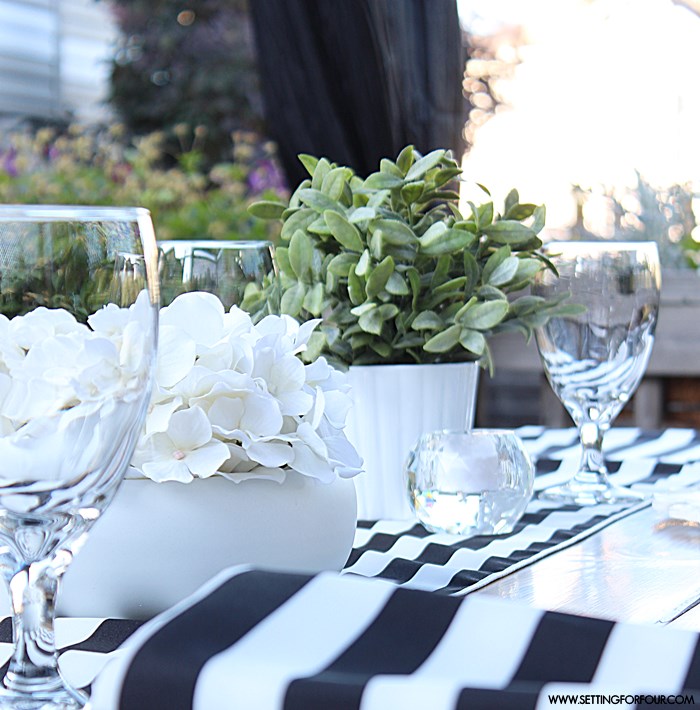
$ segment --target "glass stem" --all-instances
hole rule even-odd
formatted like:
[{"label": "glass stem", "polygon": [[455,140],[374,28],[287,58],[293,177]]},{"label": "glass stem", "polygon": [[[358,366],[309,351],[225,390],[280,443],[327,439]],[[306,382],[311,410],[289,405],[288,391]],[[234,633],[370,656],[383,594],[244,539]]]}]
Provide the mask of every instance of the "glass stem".
[{"label": "glass stem", "polygon": [[55,572],[48,563],[35,562],[27,565],[14,574],[9,583],[13,612],[13,633],[16,647],[3,683],[7,689],[22,694],[52,692],[64,686],[58,671],[54,632],[55,602],[58,580]]},{"label": "glass stem", "polygon": [[586,421],[579,425],[578,429],[582,450],[582,454],[578,470],[575,479],[585,484],[607,482],[607,470],[602,449],[604,432],[596,422]]}]

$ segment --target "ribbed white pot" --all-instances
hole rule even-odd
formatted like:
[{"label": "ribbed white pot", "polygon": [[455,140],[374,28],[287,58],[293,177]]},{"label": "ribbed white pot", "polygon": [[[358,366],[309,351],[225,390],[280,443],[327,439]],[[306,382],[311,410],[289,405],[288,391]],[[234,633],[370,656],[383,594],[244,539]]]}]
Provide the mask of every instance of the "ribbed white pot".
[{"label": "ribbed white pot", "polygon": [[353,405],[348,418],[346,434],[363,458],[365,472],[355,478],[358,502],[358,518],[363,519],[405,519],[414,517],[408,503],[403,469],[409,452],[421,434],[442,429],[462,430],[472,427],[475,413],[479,366],[475,363],[448,363],[450,364],[352,366],[349,370],[349,381],[352,386]]},{"label": "ribbed white pot", "polygon": [[246,563],[273,569],[312,572],[342,569],[352,547],[356,525],[356,497],[352,480],[338,480],[331,484],[324,484],[292,472],[282,484],[267,480],[247,480],[236,484],[221,477],[197,479],[190,483],[157,483],[143,479],[124,481],[113,502],[92,529],[85,545],[66,572],[58,600],[59,615],[88,617],[149,618],[184,598],[221,570],[232,565]]}]

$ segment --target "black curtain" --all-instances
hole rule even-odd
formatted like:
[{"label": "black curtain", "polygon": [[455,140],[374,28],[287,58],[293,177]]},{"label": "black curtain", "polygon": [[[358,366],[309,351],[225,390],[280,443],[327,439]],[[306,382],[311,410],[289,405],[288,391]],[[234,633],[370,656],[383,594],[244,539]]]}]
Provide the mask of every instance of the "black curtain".
[{"label": "black curtain", "polygon": [[339,164],[352,166],[363,177],[377,169],[381,157],[395,157],[404,145],[411,144],[424,153],[436,148],[451,148],[460,159],[464,148],[462,133],[467,114],[467,104],[462,91],[465,56],[455,0],[250,0],[268,133],[277,142],[282,163],[290,184],[295,185],[307,175],[295,157],[301,152],[325,157]]}]

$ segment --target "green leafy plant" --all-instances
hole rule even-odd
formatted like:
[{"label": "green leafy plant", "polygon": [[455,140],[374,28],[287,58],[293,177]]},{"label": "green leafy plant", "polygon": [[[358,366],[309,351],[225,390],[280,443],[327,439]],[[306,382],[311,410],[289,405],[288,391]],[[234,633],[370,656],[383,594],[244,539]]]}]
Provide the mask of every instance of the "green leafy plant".
[{"label": "green leafy plant", "polygon": [[520,203],[517,190],[510,191],[502,214],[497,214],[491,201],[478,205],[469,202],[469,214],[463,215],[458,206],[459,196],[450,186],[462,172],[448,152],[439,149],[422,156],[411,145],[403,149],[395,161],[381,160],[380,170],[362,180],[352,169],[306,155],[299,156],[309,174],[286,204],[265,200],[250,206],[254,216],[282,220],[281,245],[277,250],[284,313],[303,319],[323,317],[322,340],[317,340],[311,350],[312,358],[321,350],[342,364],[421,363],[479,360],[491,367],[488,338],[501,331],[517,329],[529,338],[533,328],[570,306],[527,294],[517,294],[529,285],[540,270],[551,267],[537,249],[543,244],[538,236],[545,223],[545,207]]}]

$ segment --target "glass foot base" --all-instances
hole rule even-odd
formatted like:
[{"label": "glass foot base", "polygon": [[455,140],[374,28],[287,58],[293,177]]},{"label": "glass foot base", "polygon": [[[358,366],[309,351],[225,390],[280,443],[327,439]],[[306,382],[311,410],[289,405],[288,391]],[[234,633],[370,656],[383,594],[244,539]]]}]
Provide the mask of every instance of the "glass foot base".
[{"label": "glass foot base", "polygon": [[87,694],[72,688],[67,687],[53,692],[19,693],[0,688],[0,710],[80,710],[85,707],[88,700]]},{"label": "glass foot base", "polygon": [[562,485],[552,486],[542,490],[538,494],[538,499],[566,504],[572,504],[584,506],[603,504],[635,504],[643,501],[648,497],[643,494],[638,493],[627,488],[606,483],[583,483],[573,480]]}]

